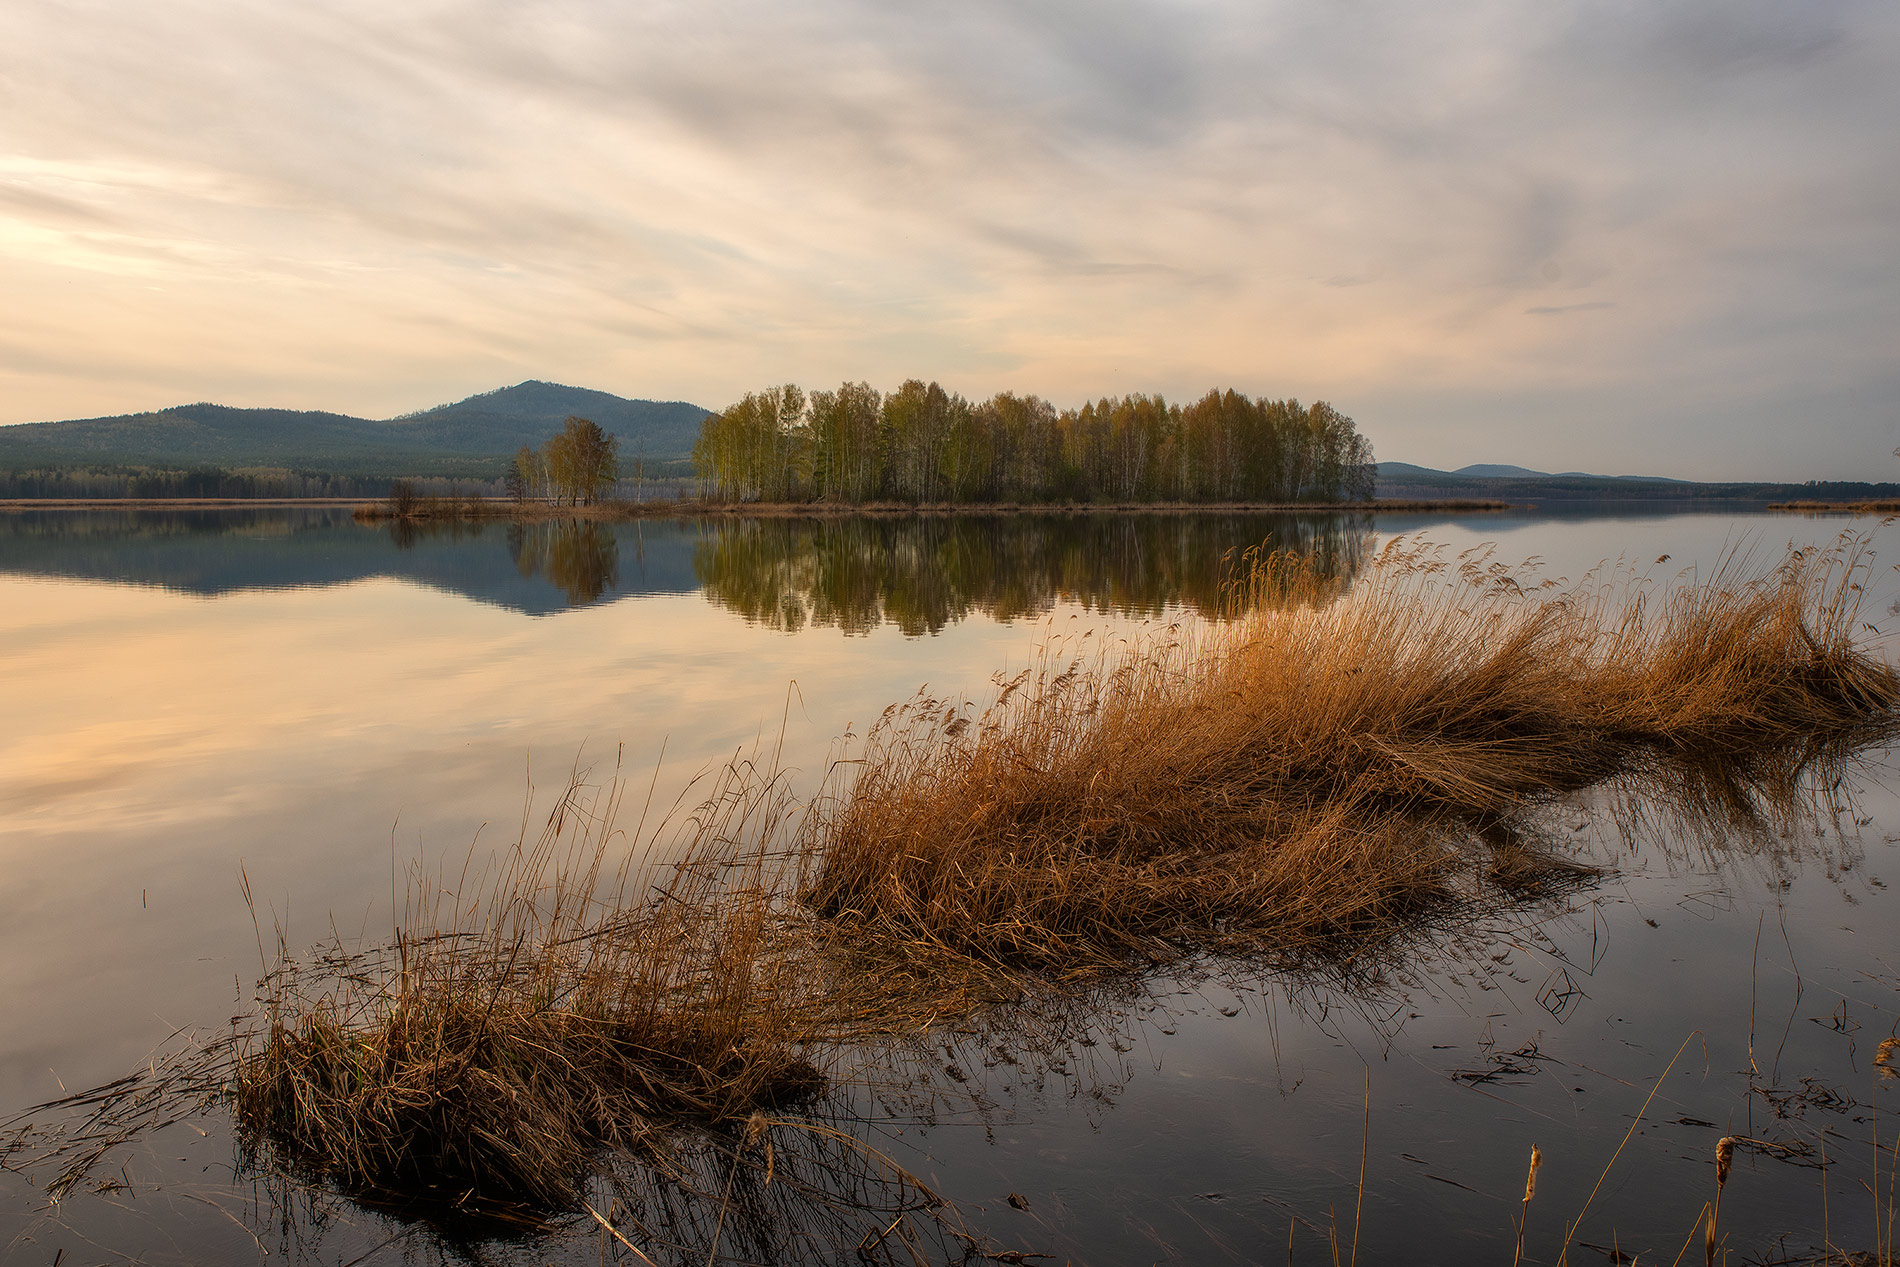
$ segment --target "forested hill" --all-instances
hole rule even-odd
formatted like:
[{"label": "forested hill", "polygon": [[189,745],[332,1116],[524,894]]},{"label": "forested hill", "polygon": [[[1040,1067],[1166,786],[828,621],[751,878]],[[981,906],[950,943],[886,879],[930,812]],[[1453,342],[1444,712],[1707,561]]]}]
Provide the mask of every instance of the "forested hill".
[{"label": "forested hill", "polygon": [[642,455],[656,463],[688,456],[709,411],[688,403],[629,399],[601,391],[530,381],[394,419],[374,420],[332,413],[195,404],[132,415],[0,427],[0,471],[56,468],[289,468],[363,476],[499,476],[518,447],[541,445],[572,413],[588,417],[618,437],[623,463]]}]

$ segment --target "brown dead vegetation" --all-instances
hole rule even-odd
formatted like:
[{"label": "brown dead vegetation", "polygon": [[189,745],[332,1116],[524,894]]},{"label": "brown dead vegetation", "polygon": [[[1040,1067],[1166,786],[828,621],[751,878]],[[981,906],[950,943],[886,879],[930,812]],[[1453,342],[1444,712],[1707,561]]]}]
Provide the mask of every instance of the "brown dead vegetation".
[{"label": "brown dead vegetation", "polygon": [[392,946],[364,955],[339,952],[303,970],[287,961],[264,982],[265,1016],[243,1045],[233,1091],[241,1124],[275,1144],[293,1166],[360,1190],[431,1191],[450,1201],[472,1190],[486,1198],[548,1203],[572,1201],[589,1159],[600,1148],[638,1149],[670,1123],[726,1121],[810,1093],[823,1077],[806,1053],[821,1015],[788,939],[775,936],[773,904],[760,856],[735,866],[718,849],[736,837],[772,834],[788,803],[778,779],[750,780],[748,767],[734,766],[685,825],[688,846],[674,861],[605,875],[620,784],[590,800],[577,779],[535,840],[518,842],[498,877],[459,878],[413,875],[409,909]]},{"label": "brown dead vegetation", "polygon": [[1395,544],[1348,593],[1283,558],[1260,559],[1247,580],[1248,615],[1166,641],[1044,661],[1008,680],[983,714],[927,698],[887,713],[837,791],[805,822],[803,896],[825,919],[858,929],[860,943],[925,947],[1000,963],[1054,964],[1137,951],[1157,938],[1216,949],[1314,945],[1406,916],[1437,901],[1500,821],[1535,803],[1659,762],[1716,758],[1734,764],[1794,759],[1886,732],[1900,696],[1900,677],[1852,642],[1862,557],[1850,546],[1833,553],[1797,552],[1763,575],[1732,558],[1707,582],[1659,586],[1626,575],[1594,587],[1526,589],[1518,574],[1480,553],[1447,562],[1432,547]]}]

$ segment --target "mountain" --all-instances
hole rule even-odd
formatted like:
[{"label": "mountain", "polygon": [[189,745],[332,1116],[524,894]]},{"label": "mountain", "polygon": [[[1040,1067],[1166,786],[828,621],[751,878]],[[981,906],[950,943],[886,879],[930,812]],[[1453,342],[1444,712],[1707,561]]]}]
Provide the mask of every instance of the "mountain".
[{"label": "mountain", "polygon": [[1459,468],[1450,474],[1477,477],[1540,478],[1549,476],[1547,472],[1535,471],[1519,466],[1503,464],[1473,464]]},{"label": "mountain", "polygon": [[655,463],[686,458],[709,410],[687,403],[628,399],[608,393],[533,380],[390,420],[373,420],[326,412],[234,408],[201,402],[136,415],[0,426],[0,470],[57,467],[164,467],[287,468],[366,476],[429,475],[494,477],[521,445],[537,446],[559,430],[567,415],[587,416],[618,437],[623,465],[641,454]]},{"label": "mountain", "polygon": [[491,446],[509,436],[515,437],[502,452],[511,455],[522,443],[537,444],[559,431],[567,416],[585,416],[620,438],[620,454],[625,461],[634,458],[643,444],[646,457],[663,460],[689,457],[709,410],[686,403],[628,399],[605,392],[532,380],[398,418],[392,425],[424,427],[463,447]]}]

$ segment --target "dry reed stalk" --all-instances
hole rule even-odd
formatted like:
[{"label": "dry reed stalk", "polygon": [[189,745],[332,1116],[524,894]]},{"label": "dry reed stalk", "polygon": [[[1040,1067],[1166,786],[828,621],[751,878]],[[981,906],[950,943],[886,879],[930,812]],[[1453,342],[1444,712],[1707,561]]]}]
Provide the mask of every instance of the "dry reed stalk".
[{"label": "dry reed stalk", "polygon": [[1542,1163],[1541,1150],[1534,1144],[1531,1149],[1528,1169],[1517,1230],[1513,1262],[1513,1267],[1518,1267],[1522,1257],[1530,1205],[1535,1196],[1537,1173]]},{"label": "dry reed stalk", "polygon": [[1716,1180],[1716,1191],[1708,1216],[1705,1243],[1705,1267],[1712,1267],[1715,1259],[1718,1226],[1722,1195],[1730,1171],[1733,1151],[1737,1141],[1734,1137],[1724,1136],[1715,1144]]},{"label": "dry reed stalk", "polygon": [[1574,1220],[1566,1227],[1558,1261],[1558,1267],[1565,1267],[1568,1261],[1568,1250],[1589,1209],[1621,1154],[1646,1117],[1649,1106],[1665,1084],[1675,1065],[1689,1045],[1699,1034],[1698,1030],[1687,1037],[1661,1073],[1600,1175]]},{"label": "dry reed stalk", "polygon": [[1880,1170],[1883,1147],[1880,1141],[1878,1110],[1878,1092],[1882,1080],[1900,1077],[1900,1037],[1888,1037],[1879,1043],[1872,1063],[1874,1075],[1871,1100],[1874,1134],[1874,1213],[1876,1229],[1877,1256],[1882,1267],[1892,1267],[1894,1256],[1895,1188],[1900,1185],[1900,1135],[1896,1140],[1891,1152],[1894,1159],[1888,1163],[1887,1206],[1883,1228],[1880,1205]]},{"label": "dry reed stalk", "polygon": [[1355,1199],[1355,1214],[1351,1258],[1352,1267],[1356,1267],[1357,1253],[1363,1208],[1363,1198],[1369,1146],[1370,1114],[1370,1065],[1365,1067],[1365,1091],[1363,1109],[1361,1161]]},{"label": "dry reed stalk", "polygon": [[1489,826],[1563,793],[1670,762],[1798,771],[1820,753],[1887,733],[1894,723],[1900,676],[1856,647],[1851,636],[1865,557],[1851,541],[1832,554],[1797,553],[1764,574],[1731,559],[1709,582],[1651,591],[1639,581],[1566,591],[1530,589],[1482,552],[1450,564],[1422,545],[1390,547],[1349,592],[1282,556],[1256,560],[1238,597],[1248,612],[1229,625],[1062,659],[1052,654],[1006,682],[985,712],[925,696],[888,711],[804,825],[802,893],[817,913],[894,945],[933,946],[994,963],[1055,963],[1121,956],[1158,937],[1225,949],[1241,944],[1311,945],[1422,909],[1442,896]]}]

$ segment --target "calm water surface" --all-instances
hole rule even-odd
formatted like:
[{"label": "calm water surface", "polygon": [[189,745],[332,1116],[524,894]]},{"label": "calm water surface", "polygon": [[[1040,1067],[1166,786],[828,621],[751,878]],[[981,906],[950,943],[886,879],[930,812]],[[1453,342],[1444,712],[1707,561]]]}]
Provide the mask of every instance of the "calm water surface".
[{"label": "calm water surface", "polygon": [[[1712,565],[1738,544],[1775,559],[1787,541],[1829,544],[1848,521],[1722,515],[1437,518],[1099,517],[542,525],[435,534],[389,533],[325,512],[0,515],[0,867],[0,1114],[126,1073],[182,1026],[212,1031],[246,1001],[259,970],[258,935],[239,893],[240,868],[294,947],[389,928],[393,868],[512,841],[531,795],[543,809],[576,764],[658,778],[662,803],[696,771],[784,727],[789,763],[815,776],[835,737],[919,690],[977,696],[1051,637],[1121,638],[1219,615],[1223,554],[1268,544],[1307,548],[1347,575],[1394,535],[1422,534],[1454,551],[1485,542],[1569,581],[1618,558],[1660,577]],[[1528,1261],[1610,1261],[1595,1245],[1673,1261],[1712,1189],[1711,1147],[1724,1132],[1801,1144],[1792,1161],[1744,1154],[1725,1198],[1723,1224],[1738,1255],[1876,1244],[1874,1134],[1896,1135],[1871,1058],[1900,1006],[1896,773],[1878,753],[1839,790],[1846,810],[1772,842],[1716,827],[1725,860],[1713,862],[1704,827],[1601,803],[1562,807],[1548,825],[1613,874],[1601,885],[1430,946],[1375,982],[1260,981],[1188,970],[1074,1020],[1056,1047],[1011,1065],[982,1037],[953,1035],[912,1078],[941,1074],[941,1092],[860,1126],[865,1138],[928,1180],[1002,1245],[1080,1262],[1275,1262],[1328,1260],[1333,1229],[1349,1254],[1363,1142],[1367,1171],[1357,1235],[1366,1261],[1509,1261],[1530,1144],[1546,1155],[1526,1240]],[[25,1180],[0,1173],[0,1262],[227,1262],[598,1261],[592,1236],[469,1245],[310,1194],[286,1197],[239,1168],[227,1123],[205,1117],[144,1140],[127,1159],[128,1191],[76,1196],[50,1212]],[[1885,649],[1893,586],[1882,580],[1864,632]]]}]

